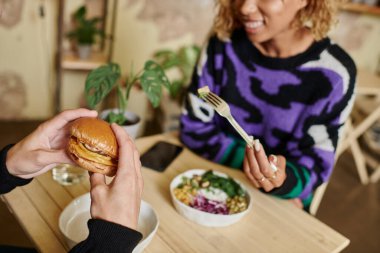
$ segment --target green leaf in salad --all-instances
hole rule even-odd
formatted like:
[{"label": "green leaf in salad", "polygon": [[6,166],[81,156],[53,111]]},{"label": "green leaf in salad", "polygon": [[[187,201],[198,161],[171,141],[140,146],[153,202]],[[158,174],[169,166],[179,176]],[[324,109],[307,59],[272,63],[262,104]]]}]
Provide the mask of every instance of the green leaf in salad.
[{"label": "green leaf in salad", "polygon": [[202,182],[208,181],[211,185],[211,187],[220,189],[224,191],[230,198],[232,198],[236,196],[243,196],[245,195],[245,191],[243,190],[239,184],[230,177],[227,178],[219,176],[215,174],[214,174],[212,170],[208,171],[202,175]]}]

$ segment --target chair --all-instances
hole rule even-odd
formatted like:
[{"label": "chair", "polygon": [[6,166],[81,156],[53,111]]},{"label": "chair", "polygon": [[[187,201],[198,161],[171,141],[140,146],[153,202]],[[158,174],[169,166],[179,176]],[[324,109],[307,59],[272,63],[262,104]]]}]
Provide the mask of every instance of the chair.
[{"label": "chair", "polygon": [[[340,149],[337,153],[337,157],[342,153],[348,149],[350,150],[352,155],[362,184],[366,184],[369,182],[375,183],[380,177],[380,169],[379,162],[373,158],[360,146],[359,139],[376,121],[380,120],[380,77],[363,70],[359,70],[358,75],[355,104],[353,112],[346,124],[346,135],[342,142]],[[368,174],[367,165],[375,170],[371,175]]]},{"label": "chair", "polygon": [[326,182],[322,184],[315,190],[313,199],[310,205],[309,212],[311,215],[315,216],[317,212],[322,199],[326,190],[328,183],[329,182]]},{"label": "chair", "polygon": [[[335,161],[337,161],[342,153],[348,150],[350,150],[354,160],[361,183],[366,184],[369,182],[376,183],[380,178],[380,162],[367,154],[360,145],[359,138],[378,120],[380,120],[380,77],[364,70],[359,70],[356,91],[356,96],[355,105],[352,113],[346,122],[344,131],[337,148]],[[310,214],[315,216],[327,187],[328,182],[325,182],[316,189],[314,193],[314,197],[310,206]],[[367,168],[366,164],[375,170],[370,176],[368,173]]]},{"label": "chair", "polygon": [[[350,150],[352,155],[362,184],[366,184],[369,182],[376,183],[380,178],[380,162],[367,154],[360,145],[359,138],[378,120],[380,120],[380,77],[364,70],[359,70],[358,74],[355,105],[352,113],[346,122],[344,130],[339,142],[336,152],[335,161],[339,159],[340,155],[347,150]],[[313,200],[310,205],[310,214],[315,216],[317,212],[328,184],[326,181],[315,190]],[[374,171],[370,176],[368,173],[366,164],[374,169]]]}]

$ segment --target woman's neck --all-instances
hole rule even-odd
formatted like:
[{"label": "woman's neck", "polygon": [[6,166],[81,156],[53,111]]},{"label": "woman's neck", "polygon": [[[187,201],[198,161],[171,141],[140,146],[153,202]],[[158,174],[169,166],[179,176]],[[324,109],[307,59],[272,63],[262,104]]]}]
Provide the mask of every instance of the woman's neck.
[{"label": "woman's neck", "polygon": [[300,28],[302,29],[297,29],[291,30],[272,39],[265,42],[259,43],[254,43],[257,49],[264,55],[269,57],[278,58],[287,58],[301,53],[307,50],[311,45],[314,41],[314,38],[309,29],[305,28]]}]

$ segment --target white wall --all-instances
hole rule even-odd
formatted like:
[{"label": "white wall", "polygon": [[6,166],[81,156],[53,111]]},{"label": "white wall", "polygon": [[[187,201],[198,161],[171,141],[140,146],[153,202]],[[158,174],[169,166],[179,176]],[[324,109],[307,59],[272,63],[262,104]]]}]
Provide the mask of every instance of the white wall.
[{"label": "white wall", "polygon": [[[56,1],[50,0],[46,2],[46,14],[45,18],[41,18],[38,13],[40,1],[34,0],[22,1],[14,0],[14,2],[4,1],[0,7],[3,13],[0,19],[0,79],[4,78],[9,81],[4,81],[0,85],[3,89],[0,96],[0,104],[5,103],[5,106],[0,106],[0,118],[4,115],[9,115],[5,118],[45,118],[52,114],[52,82],[54,77],[53,70],[53,55],[55,48],[54,38],[55,38],[56,27],[54,22],[56,17]],[[7,15],[14,15],[21,9],[21,16],[19,22],[15,22],[10,26],[7,25]],[[20,81],[10,81],[12,75],[19,77]],[[18,86],[17,90],[13,91],[10,82]],[[15,97],[10,100],[6,93],[11,94]],[[23,103],[15,102],[16,101],[23,101]]]}]

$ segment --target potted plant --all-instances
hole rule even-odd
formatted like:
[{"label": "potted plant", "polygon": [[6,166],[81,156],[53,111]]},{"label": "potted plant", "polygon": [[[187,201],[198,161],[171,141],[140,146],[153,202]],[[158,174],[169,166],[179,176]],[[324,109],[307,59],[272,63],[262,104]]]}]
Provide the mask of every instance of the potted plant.
[{"label": "potted plant", "polygon": [[161,125],[163,131],[168,131],[177,130],[179,127],[179,119],[181,111],[181,106],[186,93],[186,89],[189,84],[190,83],[195,64],[197,63],[200,53],[200,48],[196,45],[182,46],[177,50],[165,49],[157,51],[154,55],[154,59],[161,65],[164,70],[170,77],[169,77],[171,84],[168,98],[164,98],[165,103],[162,103],[160,107],[155,110],[156,121]]},{"label": "potted plant", "polygon": [[154,53],[154,58],[160,66],[161,65],[165,72],[176,71],[173,78],[172,77],[169,93],[171,98],[177,100],[181,105],[187,85],[190,83],[195,64],[198,60],[200,53],[200,47],[196,45],[191,45],[180,47],[177,51],[166,49],[160,50]]},{"label": "potted plant", "polygon": [[138,124],[140,120],[138,116],[125,110],[127,106],[132,87],[136,85],[140,86],[147,96],[153,107],[159,107],[162,94],[162,86],[169,90],[171,89],[171,85],[164,71],[160,65],[152,60],[148,60],[144,65],[143,69],[135,73],[132,68],[128,76],[123,79],[119,65],[115,63],[110,63],[93,70],[87,76],[85,87],[85,97],[90,108],[94,108],[108,96],[111,91],[116,91],[117,103],[117,108],[115,109],[103,111],[100,116],[110,123],[114,122],[125,127],[127,131],[133,138],[136,137],[138,130]]},{"label": "potted plant", "polygon": [[87,11],[85,6],[81,6],[74,14],[73,16],[75,28],[67,34],[67,37],[76,41],[79,57],[81,59],[86,59],[90,57],[92,45],[95,43],[96,36],[104,36],[103,30],[97,28],[98,23],[103,19],[96,17],[90,19],[86,19],[86,15]]}]

